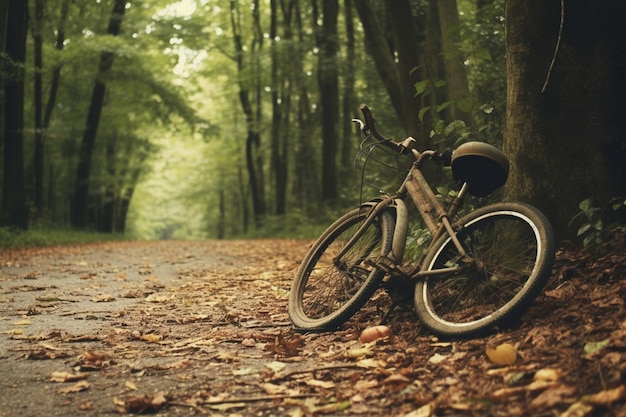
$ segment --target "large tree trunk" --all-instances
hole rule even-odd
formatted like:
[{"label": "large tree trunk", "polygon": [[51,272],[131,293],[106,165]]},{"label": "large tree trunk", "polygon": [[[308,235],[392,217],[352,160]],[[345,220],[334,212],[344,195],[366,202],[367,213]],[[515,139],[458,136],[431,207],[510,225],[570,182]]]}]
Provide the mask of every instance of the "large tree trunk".
[{"label": "large tree trunk", "polygon": [[[393,108],[404,129],[406,135],[415,137],[418,142],[418,147],[423,148],[427,146],[428,136],[420,129],[418,115],[422,104],[420,98],[415,97],[415,85],[424,75],[423,54],[421,50],[424,39],[424,29],[417,27],[412,11],[412,6],[408,0],[395,0],[386,4],[389,9],[391,20],[390,27],[393,37],[392,46],[386,39],[385,30],[376,10],[373,6],[371,0],[357,0],[354,4],[364,29],[368,50],[373,59],[381,80],[386,90]],[[421,70],[415,71],[416,67]]]},{"label": "large tree trunk", "polygon": [[[71,214],[71,220],[72,226],[81,229],[86,227],[88,223],[88,208],[89,184],[92,161],[92,156],[106,90],[106,85],[100,78],[112,69],[114,54],[110,52],[105,52],[101,55],[98,73],[98,77],[95,83],[87,116],[79,157],[77,168]],[[115,37],[119,34],[126,4],[126,0],[115,0],[113,9],[107,32]]]},{"label": "large tree trunk", "polygon": [[[43,145],[42,147],[44,156],[42,165],[46,171],[46,158],[45,160],[48,129],[52,118],[52,114],[57,102],[57,96],[60,83],[62,65],[57,64],[53,70],[49,86],[48,96],[43,115],[42,125]],[[57,205],[55,189],[57,184],[56,179],[52,173],[55,171],[54,163],[50,161],[47,169],[48,175],[45,179],[48,187],[47,194],[42,205],[45,209],[45,213],[40,213],[40,215],[47,215],[51,220],[56,221]],[[65,28],[69,13],[70,0],[63,0],[61,7],[61,12],[59,22],[56,31],[57,33],[55,45],[56,49],[60,52],[64,47],[65,39]]]},{"label": "large tree trunk", "polygon": [[[7,16],[4,36],[6,40],[5,52],[6,58],[0,56],[0,60],[7,71],[8,76],[4,81],[4,98],[3,102],[4,116],[4,165],[2,210],[0,214],[0,224],[15,226],[24,229],[28,229],[28,215],[24,174],[23,128],[24,124],[24,70],[26,50],[26,38],[28,15],[28,2],[23,0],[10,0],[7,10]],[[5,16],[0,16],[3,20]]]},{"label": "large tree trunk", "polygon": [[[256,112],[252,105],[250,84],[254,82],[245,79],[244,72],[249,69],[246,65],[244,58],[245,51],[243,45],[239,6],[236,1],[231,0],[230,5],[231,21],[236,58],[237,68],[239,75],[239,90],[238,94],[246,122],[247,134],[245,145],[245,155],[251,195],[254,218],[256,226],[260,227],[266,212],[262,181],[262,164],[259,151],[261,143],[261,137],[259,131],[259,124],[261,111],[260,102],[256,102]],[[258,14],[258,1],[256,1],[254,9],[255,35],[253,42],[254,53],[262,41],[262,36],[259,32],[260,26]]]},{"label": "large tree trunk", "polygon": [[318,82],[320,93],[322,132],[322,200],[328,202],[334,201],[338,198],[337,177],[337,165],[336,161],[337,155],[339,103],[338,63],[337,62],[338,40],[337,22],[339,5],[337,0],[322,0],[322,26],[318,30],[319,61],[318,66]]},{"label": "large tree trunk", "polygon": [[[573,230],[568,230],[568,223],[578,211],[578,202],[593,196],[603,203],[612,197],[626,194],[624,167],[624,139],[626,131],[626,117],[624,104],[626,97],[626,35],[622,20],[626,10],[626,3],[620,0],[598,2],[584,1],[564,1],[564,11],[559,6],[559,2],[532,2],[524,0],[507,0],[505,9],[508,91],[507,123],[504,150],[511,162],[511,174],[505,190],[507,198],[527,200],[535,204],[550,218],[560,238],[570,237]],[[558,31],[562,20],[563,29]]]},{"label": "large tree trunk", "polygon": [[437,2],[438,10],[438,15],[441,34],[446,80],[446,88],[451,105],[448,107],[450,120],[462,120],[468,125],[472,125],[473,121],[471,111],[472,110],[468,79],[463,57],[459,50],[459,45],[461,41],[459,14],[457,4],[457,0],[440,0]]},{"label": "large tree trunk", "polygon": [[35,188],[34,199],[37,217],[41,217],[43,213],[44,189],[43,190],[44,174],[44,144],[43,121],[43,99],[42,76],[43,64],[42,41],[42,34],[44,22],[44,0],[35,0],[35,17],[33,25],[34,59],[35,72],[34,77],[35,138],[34,161],[34,168]]}]

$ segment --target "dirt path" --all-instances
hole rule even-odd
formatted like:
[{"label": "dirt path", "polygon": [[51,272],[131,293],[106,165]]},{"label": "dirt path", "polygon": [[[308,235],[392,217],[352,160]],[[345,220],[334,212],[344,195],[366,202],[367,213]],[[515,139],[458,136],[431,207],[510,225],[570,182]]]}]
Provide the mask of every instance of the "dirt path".
[{"label": "dirt path", "polygon": [[[561,252],[551,285],[520,321],[504,332],[483,339],[442,343],[421,330],[409,311],[397,314],[391,322],[392,337],[366,346],[358,341],[359,333],[379,316],[374,301],[340,331],[324,334],[299,335],[290,328],[286,312],[287,296],[293,275],[307,248],[307,242],[285,240],[259,241],[151,242],[114,243],[5,252],[0,255],[0,416],[100,416],[150,413],[160,416],[193,415],[256,416],[351,415],[396,416],[465,415],[626,416],[626,269],[623,250],[603,259],[573,252]],[[486,349],[507,342],[515,346],[518,358],[511,366],[495,366],[485,355]]]}]

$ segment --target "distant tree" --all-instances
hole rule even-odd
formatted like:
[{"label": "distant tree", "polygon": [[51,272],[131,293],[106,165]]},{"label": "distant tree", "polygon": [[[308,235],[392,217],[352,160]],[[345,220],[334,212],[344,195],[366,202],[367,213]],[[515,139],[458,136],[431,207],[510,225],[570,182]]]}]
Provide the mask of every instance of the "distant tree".
[{"label": "distant tree", "polygon": [[29,224],[24,173],[24,93],[27,28],[28,22],[28,2],[24,0],[9,0],[7,4],[0,6],[0,10],[6,13],[0,15],[0,22],[2,22],[4,45],[4,55],[0,56],[1,67],[0,72],[3,82],[4,91],[3,100],[3,130],[4,144],[2,204],[0,216],[0,224],[27,229]]},{"label": "distant tree", "polygon": [[[97,78],[95,82],[85,125],[80,151],[76,175],[71,214],[71,225],[77,228],[84,228],[88,225],[89,185],[92,162],[92,157],[106,91],[105,76],[111,69],[114,61],[115,53],[111,51],[101,53]],[[115,0],[107,32],[115,37],[119,34],[126,6],[126,0]]]},{"label": "distant tree", "polygon": [[622,0],[607,0],[600,2],[571,0],[531,2],[524,0],[507,0],[505,12],[508,92],[506,130],[504,151],[510,157],[511,173],[506,189],[507,197],[532,201],[547,214],[561,238],[571,237],[573,231],[568,229],[568,223],[578,211],[578,202],[592,197],[601,205],[613,197],[626,195],[626,66],[626,27],[622,21],[626,11],[626,3]]},{"label": "distant tree", "polygon": [[[322,0],[322,22],[321,26],[316,26],[316,41],[319,48],[318,79],[318,86],[320,95],[322,138],[322,200],[328,202],[335,202],[338,196],[337,179],[337,144],[339,140],[338,132],[339,102],[339,70],[337,61],[338,57],[338,18],[339,6],[337,0]],[[314,18],[314,23],[318,20]]]},{"label": "distant tree", "polygon": [[257,79],[261,74],[260,69],[257,65],[254,73],[254,60],[258,58],[257,54],[262,46],[263,34],[260,26],[259,1],[255,0],[253,10],[252,50],[248,53],[244,47],[244,38],[240,5],[234,0],[230,0],[230,12],[235,58],[237,70],[238,97],[246,122],[245,156],[252,202],[255,224],[260,227],[266,212],[265,196],[263,186],[263,170],[262,155],[259,151],[261,144],[260,126],[261,122],[261,103],[259,91],[261,86]]}]

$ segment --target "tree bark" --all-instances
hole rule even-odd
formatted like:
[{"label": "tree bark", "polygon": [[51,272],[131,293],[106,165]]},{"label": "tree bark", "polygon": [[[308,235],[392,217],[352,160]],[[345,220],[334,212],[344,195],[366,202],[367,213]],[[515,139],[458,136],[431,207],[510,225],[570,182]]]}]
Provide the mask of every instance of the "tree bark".
[{"label": "tree bark", "polygon": [[338,66],[337,62],[338,42],[338,30],[337,25],[339,5],[337,0],[322,0],[322,26],[318,30],[319,59],[318,64],[318,82],[320,94],[322,133],[322,200],[326,202],[335,202],[338,196],[337,179],[337,165],[336,161],[337,155],[338,131],[339,99]]},{"label": "tree bark", "polygon": [[508,101],[504,150],[510,159],[511,171],[505,194],[507,198],[531,201],[551,219],[559,238],[571,238],[574,231],[568,228],[568,223],[578,211],[579,202],[591,196],[604,203],[611,197],[626,194],[624,142],[626,130],[626,116],[623,104],[626,97],[626,34],[621,19],[626,11],[626,3],[620,0],[599,2],[564,0],[562,9],[558,2],[532,2],[524,0],[507,0],[505,9],[507,65]]},{"label": "tree bark", "polygon": [[[98,74],[94,87],[85,125],[79,156],[79,161],[77,167],[71,214],[71,222],[74,227],[82,229],[88,226],[88,210],[89,184],[92,161],[92,156],[106,90],[106,85],[101,77],[109,72],[112,67],[114,59],[114,52],[103,52],[100,59]],[[126,0],[115,0],[111,17],[109,23],[107,33],[115,36],[119,34],[126,4]]]},{"label": "tree bark", "polygon": [[467,74],[464,63],[464,58],[459,51],[460,37],[460,24],[457,0],[439,0],[437,4],[442,43],[448,98],[452,104],[449,107],[449,121],[456,120],[462,120],[468,126],[473,124],[471,106],[467,103],[471,99]]},{"label": "tree bark", "polygon": [[[236,1],[231,0],[230,5],[231,21],[237,68],[239,75],[239,98],[246,122],[247,130],[247,135],[245,145],[245,150],[246,166],[249,180],[255,224],[260,227],[266,213],[266,209],[262,187],[261,176],[261,169],[262,165],[259,161],[258,149],[262,140],[259,131],[260,103],[257,103],[257,108],[255,113],[252,105],[251,94],[248,82],[244,81],[243,73],[245,69],[244,50],[242,40],[240,17],[240,12]],[[262,42],[262,34],[258,34],[258,14],[255,18],[255,31],[254,46]],[[258,4],[255,6],[255,13],[258,13]]]},{"label": "tree bark", "polygon": [[35,18],[33,24],[34,62],[35,71],[34,76],[34,110],[35,133],[34,166],[34,177],[35,187],[34,200],[37,217],[41,217],[43,213],[44,191],[43,187],[44,177],[44,153],[43,98],[42,78],[43,64],[42,41],[42,34],[44,22],[44,4],[43,0],[35,0]]},{"label": "tree bark", "polygon": [[17,227],[24,229],[28,229],[28,211],[26,199],[26,191],[24,175],[24,151],[23,147],[24,107],[24,72],[26,53],[26,36],[28,23],[28,2],[23,0],[10,0],[8,6],[5,30],[6,42],[5,48],[6,58],[1,58],[9,76],[4,80],[4,98],[3,102],[4,114],[4,163],[2,211],[0,217],[0,224]]},{"label": "tree bark", "polygon": [[392,42],[388,42],[385,35],[385,31],[371,0],[358,0],[353,3],[357,11],[364,29],[368,50],[374,61],[377,71],[389,97],[392,106],[407,136],[413,136],[418,142],[418,147],[423,148],[427,146],[429,136],[420,129],[418,117],[422,99],[415,97],[415,84],[424,74],[424,64],[422,47],[424,42],[423,29],[416,27],[409,0],[396,0],[386,3],[391,17],[390,30],[393,36]]}]

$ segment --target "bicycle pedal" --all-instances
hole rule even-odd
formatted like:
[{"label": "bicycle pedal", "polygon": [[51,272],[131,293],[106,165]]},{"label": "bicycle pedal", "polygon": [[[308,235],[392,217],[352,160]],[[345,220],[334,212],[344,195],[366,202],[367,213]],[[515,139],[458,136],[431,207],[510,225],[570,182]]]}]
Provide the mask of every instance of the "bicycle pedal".
[{"label": "bicycle pedal", "polygon": [[403,271],[401,270],[399,265],[395,261],[390,258],[386,256],[381,255],[374,259],[366,259],[365,263],[379,270],[383,271],[387,274],[391,275],[395,275],[399,274],[404,275]]}]

